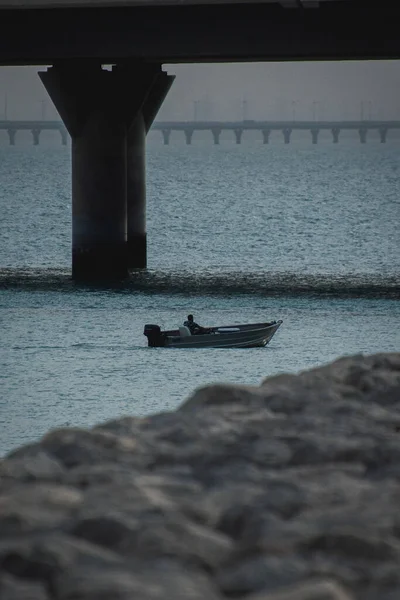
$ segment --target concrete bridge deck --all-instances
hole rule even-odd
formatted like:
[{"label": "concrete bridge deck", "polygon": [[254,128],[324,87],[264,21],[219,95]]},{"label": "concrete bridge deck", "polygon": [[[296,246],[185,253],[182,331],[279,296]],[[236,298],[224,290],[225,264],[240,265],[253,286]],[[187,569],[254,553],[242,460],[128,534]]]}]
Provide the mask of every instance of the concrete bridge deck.
[{"label": "concrete bridge deck", "polygon": [[0,65],[19,64],[47,65],[66,60],[96,60],[103,63],[115,63],[125,60],[143,61],[160,63],[307,60],[341,60],[400,59],[400,47],[398,31],[399,7],[393,0],[383,0],[368,3],[357,0],[133,0],[106,0],[100,1],[56,0],[55,4],[47,0],[3,0],[0,7],[2,28],[0,39]]}]

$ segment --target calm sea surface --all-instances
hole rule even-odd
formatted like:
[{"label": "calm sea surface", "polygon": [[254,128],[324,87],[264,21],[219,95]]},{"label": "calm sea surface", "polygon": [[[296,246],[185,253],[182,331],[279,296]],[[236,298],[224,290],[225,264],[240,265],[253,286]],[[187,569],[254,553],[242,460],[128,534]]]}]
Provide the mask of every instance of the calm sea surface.
[{"label": "calm sea surface", "polygon": [[[58,140],[35,147],[24,144],[14,147],[0,146],[0,455],[43,434],[50,428],[61,426],[84,426],[128,414],[142,415],[177,407],[197,386],[217,381],[259,384],[264,377],[281,371],[292,372],[323,364],[341,355],[400,350],[400,139],[383,144],[374,139],[363,145],[351,138],[334,145],[327,139],[313,147],[308,139],[298,139],[286,147],[279,139],[267,146],[254,139],[237,146],[228,138],[215,147],[208,138],[194,140],[192,147],[173,137],[170,146],[162,146],[157,137],[148,143],[148,272],[133,274],[129,281],[102,288],[74,284],[70,278],[71,201],[70,184],[70,149],[58,145]],[[144,323],[156,323],[169,328],[179,325],[190,311],[203,326],[276,319],[285,321],[269,346],[264,349],[175,350],[147,348],[143,330]]]}]

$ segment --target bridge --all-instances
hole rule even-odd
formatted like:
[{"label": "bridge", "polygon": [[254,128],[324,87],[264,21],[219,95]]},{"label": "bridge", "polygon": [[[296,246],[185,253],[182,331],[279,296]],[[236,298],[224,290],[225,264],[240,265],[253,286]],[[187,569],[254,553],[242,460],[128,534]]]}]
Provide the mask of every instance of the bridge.
[{"label": "bridge", "polygon": [[[193,136],[196,131],[209,131],[215,144],[220,144],[220,134],[226,130],[231,131],[237,144],[241,144],[243,133],[248,130],[255,130],[260,132],[263,144],[268,144],[271,132],[275,130],[282,133],[284,143],[289,145],[293,130],[309,130],[312,144],[317,144],[320,131],[327,130],[331,132],[333,143],[338,143],[341,130],[353,130],[357,132],[361,143],[366,143],[368,130],[377,130],[381,144],[386,142],[388,131],[392,129],[400,129],[400,121],[367,120],[303,121],[267,121],[246,120],[242,121],[155,121],[150,128],[161,132],[164,144],[169,145],[172,131],[183,132],[187,145],[191,145]],[[15,145],[16,135],[19,130],[31,130],[33,145],[40,145],[40,133],[44,130],[56,130],[60,132],[62,145],[67,145],[68,132],[62,121],[50,120],[0,120],[0,130],[7,130],[10,145]]]},{"label": "bridge", "polygon": [[1,0],[0,65],[48,65],[68,61],[80,62],[84,60],[99,64],[138,63],[154,64],[255,61],[340,60],[372,60],[400,58],[397,3],[390,0],[363,2],[356,0]]},{"label": "bridge", "polygon": [[[130,268],[146,267],[146,195],[145,162],[146,136],[152,126],[156,129],[161,125],[153,122],[175,78],[162,69],[162,64],[253,61],[375,60],[400,58],[400,37],[398,33],[398,6],[393,0],[365,3],[353,0],[161,0],[2,0],[0,7],[0,65],[45,65],[48,71],[38,73],[72,140],[72,276],[76,279],[126,277]],[[291,131],[300,124],[278,125],[289,144]],[[197,124],[182,126],[188,143]],[[320,126],[305,124],[316,143]],[[244,129],[243,123],[232,128],[239,143]],[[370,123],[358,127],[361,141],[365,140]],[[39,143],[40,127],[31,127],[34,142]],[[215,125],[210,128],[217,143],[220,126]],[[266,124],[262,129],[267,141],[270,127]],[[381,140],[386,139],[381,126]]]}]

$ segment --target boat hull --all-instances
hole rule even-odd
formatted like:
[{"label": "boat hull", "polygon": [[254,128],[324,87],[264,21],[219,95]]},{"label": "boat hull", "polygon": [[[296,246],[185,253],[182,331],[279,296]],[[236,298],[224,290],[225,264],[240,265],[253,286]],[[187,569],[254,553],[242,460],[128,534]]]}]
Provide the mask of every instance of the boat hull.
[{"label": "boat hull", "polygon": [[182,348],[248,348],[263,347],[268,344],[283,321],[278,322],[253,324],[247,325],[235,325],[218,328],[211,328],[210,333],[196,335],[182,336],[176,331],[170,331],[162,332],[159,343],[148,344],[157,347]]}]

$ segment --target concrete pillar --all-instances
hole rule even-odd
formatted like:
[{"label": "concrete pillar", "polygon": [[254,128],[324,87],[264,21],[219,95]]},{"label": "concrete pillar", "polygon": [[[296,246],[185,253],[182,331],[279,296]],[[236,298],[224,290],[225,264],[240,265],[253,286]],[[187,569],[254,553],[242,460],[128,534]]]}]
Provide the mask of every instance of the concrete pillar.
[{"label": "concrete pillar", "polygon": [[339,140],[340,128],[336,127],[333,127],[331,130],[333,138],[333,143],[338,143]]},{"label": "concrete pillar", "polygon": [[169,145],[170,140],[171,130],[169,129],[163,129],[162,132],[163,139],[164,145]]},{"label": "concrete pillar", "polygon": [[214,141],[214,144],[217,145],[219,144],[220,135],[221,133],[221,128],[215,127],[214,127],[211,129]]},{"label": "concrete pillar", "polygon": [[112,115],[94,111],[87,119],[82,134],[72,138],[72,270],[74,278],[100,277],[107,276],[124,277],[127,273],[126,173],[126,129],[124,121]]},{"label": "concrete pillar", "polygon": [[381,143],[386,143],[387,133],[388,129],[384,127],[380,127],[382,128],[379,128],[379,132],[380,140]]},{"label": "concrete pillar", "polygon": [[317,144],[318,142],[319,129],[318,128],[314,128],[310,130],[312,138],[312,142],[313,144]]},{"label": "concrete pillar", "polygon": [[367,132],[367,128],[361,127],[359,130],[360,143],[366,143]]},{"label": "concrete pillar", "polygon": [[[159,71],[147,93],[140,109],[129,128],[127,138],[127,254],[128,268],[146,268],[147,262],[146,217],[146,185],[145,150],[146,136],[175,78],[162,71]],[[167,139],[169,142],[169,129]]]},{"label": "concrete pillar", "polygon": [[35,145],[39,145],[39,139],[41,131],[41,129],[36,128],[31,130],[33,138],[33,144]]},{"label": "concrete pillar", "polygon": [[175,79],[175,75],[171,76],[165,72],[160,70],[155,79],[147,94],[144,102],[142,106],[142,112],[145,124],[146,134],[148,133],[159,111]]},{"label": "concrete pillar", "polygon": [[189,145],[191,144],[192,138],[194,131],[194,130],[190,128],[186,128],[184,129],[184,133],[186,140],[186,144]]},{"label": "concrete pillar", "polygon": [[127,225],[128,267],[133,268],[145,268],[147,264],[146,219],[146,203],[145,148],[146,130],[142,112],[139,112],[129,130],[127,138]]},{"label": "concrete pillar", "polygon": [[263,144],[267,144],[269,143],[269,139],[271,131],[270,129],[264,129],[262,130],[263,140]]},{"label": "concrete pillar", "polygon": [[[72,274],[74,279],[105,279],[126,277],[128,270],[127,217],[127,133],[135,118],[140,112],[151,87],[160,71],[159,65],[114,68],[110,71],[101,69],[102,66],[80,61],[74,64],[55,66],[39,74],[72,138]],[[135,136],[131,146],[139,159],[141,172],[141,153],[144,149],[137,149],[139,136]],[[135,182],[137,191],[144,184]]]},{"label": "concrete pillar", "polygon": [[9,138],[9,145],[15,146],[15,139],[17,131],[18,130],[14,129],[9,128],[7,131]]},{"label": "concrete pillar", "polygon": [[67,144],[67,131],[64,129],[60,129],[60,132],[62,145],[66,146]]},{"label": "concrete pillar", "polygon": [[243,133],[243,129],[239,128],[235,129],[234,130],[235,137],[236,141],[236,144],[241,144],[242,135]]},{"label": "concrete pillar", "polygon": [[286,128],[282,130],[283,135],[285,144],[289,144],[290,142],[290,141],[292,130],[291,128]]}]

